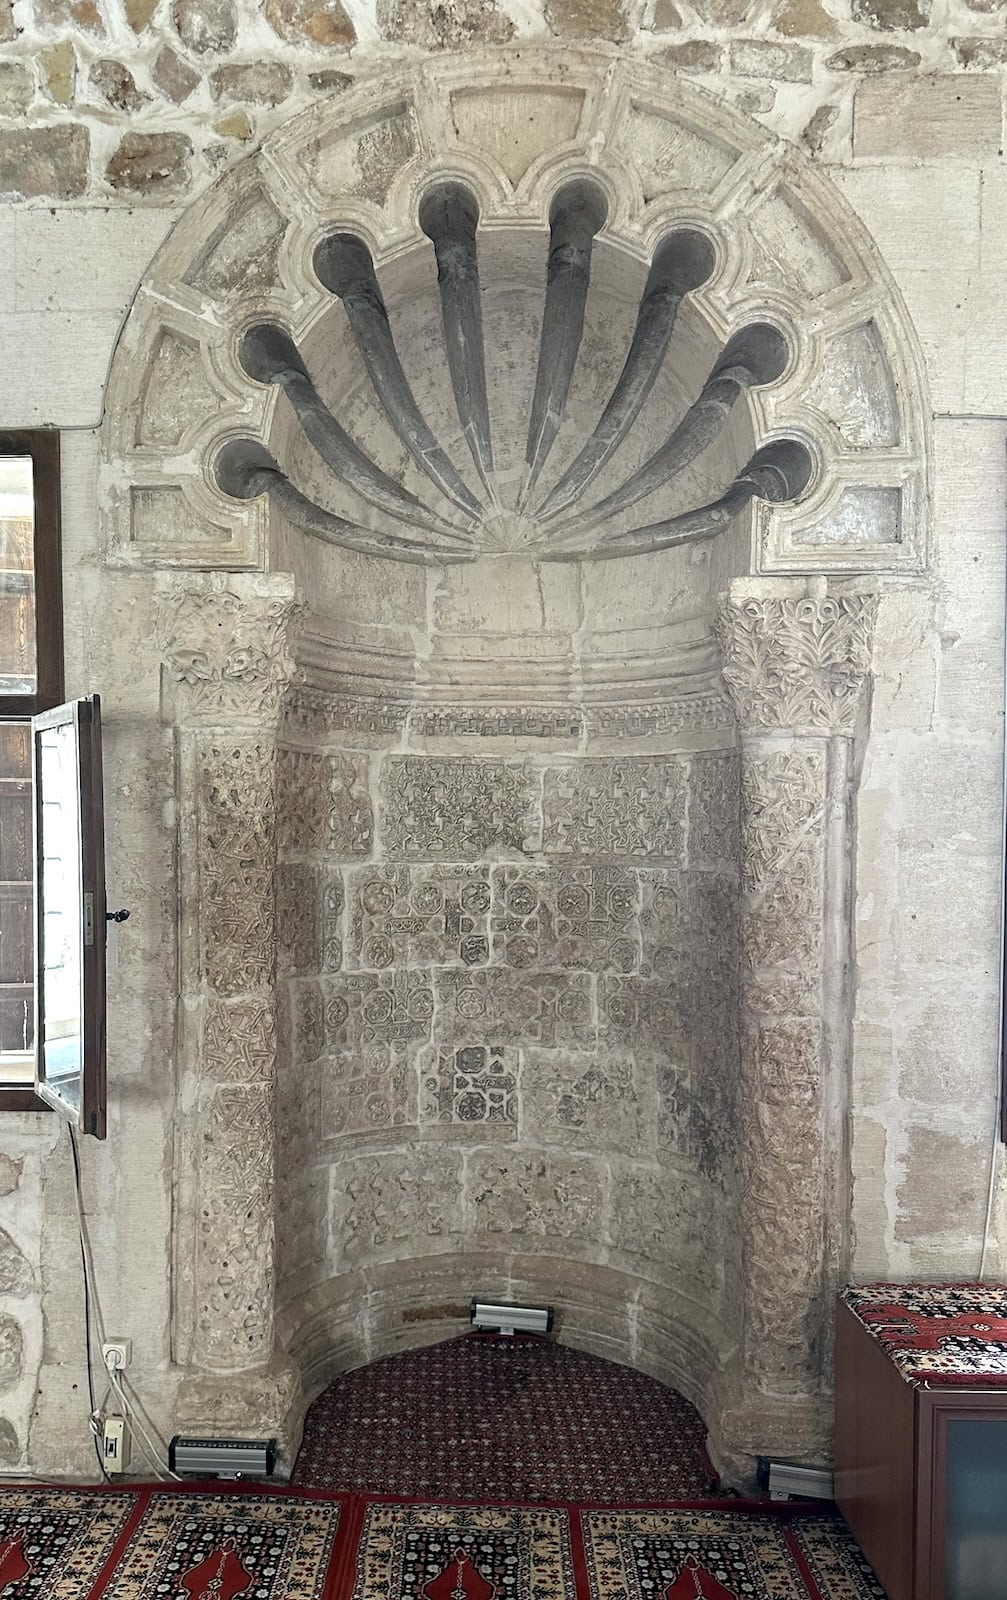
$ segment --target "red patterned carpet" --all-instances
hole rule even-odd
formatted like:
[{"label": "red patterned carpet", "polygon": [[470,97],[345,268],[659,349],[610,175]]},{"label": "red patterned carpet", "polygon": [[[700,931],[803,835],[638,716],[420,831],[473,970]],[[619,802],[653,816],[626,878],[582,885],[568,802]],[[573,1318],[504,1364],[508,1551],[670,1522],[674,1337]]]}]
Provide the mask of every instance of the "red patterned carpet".
[{"label": "red patterned carpet", "polygon": [[9,1486],[0,1488],[0,1592],[5,1600],[289,1600],[628,1600],[885,1600],[841,1520],[815,1512],[711,1502],[705,1505],[608,1510],[565,1507],[468,1505],[211,1485],[186,1489],[146,1487],[91,1491]]},{"label": "red patterned carpet", "polygon": [[385,1359],[338,1378],[310,1408],[292,1482],[303,1486],[435,1498],[612,1503],[701,1499],[717,1491],[704,1450],[705,1426],[695,1408],[678,1393],[640,1373],[549,1341],[528,1338],[512,1341],[470,1335]]}]

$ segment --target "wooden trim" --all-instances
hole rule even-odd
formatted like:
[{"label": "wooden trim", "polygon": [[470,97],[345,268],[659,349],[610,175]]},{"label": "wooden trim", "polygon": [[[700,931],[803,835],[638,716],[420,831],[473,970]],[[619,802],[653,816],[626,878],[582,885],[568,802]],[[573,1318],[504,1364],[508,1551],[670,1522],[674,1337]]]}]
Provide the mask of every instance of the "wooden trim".
[{"label": "wooden trim", "polygon": [[36,695],[0,696],[0,718],[14,719],[30,716],[61,702],[64,692],[61,536],[60,435],[53,430],[0,431],[0,455],[30,456],[33,464],[36,657]]},{"label": "wooden trim", "polygon": [[840,1298],[837,1305],[835,1360],[835,1499],[891,1600],[916,1600],[913,1578],[915,1427],[915,1392],[849,1306]]},{"label": "wooden trim", "polygon": [[[46,729],[72,727],[76,758],[76,800],[79,846],[78,905],[81,971],[79,1092],[76,1105],[46,1078],[45,980],[36,979],[36,1093],[85,1133],[103,1139],[106,1132],[105,980],[106,905],[104,874],[100,697],[95,695],[42,712],[33,719],[35,747],[36,869],[36,974],[44,973],[44,883],[38,848],[43,836],[43,785],[40,774],[39,739]],[[91,940],[85,935],[90,920]]]},{"label": "wooden trim", "polygon": [[948,1433],[949,1423],[954,1420],[990,1421],[1007,1417],[1007,1390],[970,1391],[942,1389],[919,1390],[920,1440],[919,1485],[921,1505],[930,1509],[929,1518],[920,1517],[917,1533],[918,1600],[944,1600],[947,1508],[946,1481]]},{"label": "wooden trim", "polygon": [[25,1111],[50,1113],[54,1109],[45,1103],[31,1088],[17,1087],[6,1087],[0,1084],[0,1112],[21,1112]]}]

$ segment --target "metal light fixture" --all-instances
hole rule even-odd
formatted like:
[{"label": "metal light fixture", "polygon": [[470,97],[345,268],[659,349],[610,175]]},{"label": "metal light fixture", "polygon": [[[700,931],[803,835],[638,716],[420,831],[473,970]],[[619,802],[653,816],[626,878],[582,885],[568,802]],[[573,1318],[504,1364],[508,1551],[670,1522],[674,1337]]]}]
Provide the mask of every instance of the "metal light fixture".
[{"label": "metal light fixture", "polygon": [[168,1462],[171,1471],[181,1474],[193,1474],[201,1477],[218,1476],[231,1478],[273,1476],[276,1459],[276,1439],[258,1440],[176,1436],[169,1443]]},{"label": "metal light fixture", "polygon": [[538,1308],[507,1304],[484,1302],[473,1299],[470,1308],[470,1318],[472,1327],[496,1331],[511,1336],[518,1332],[548,1333],[552,1329],[554,1317],[553,1308]]}]

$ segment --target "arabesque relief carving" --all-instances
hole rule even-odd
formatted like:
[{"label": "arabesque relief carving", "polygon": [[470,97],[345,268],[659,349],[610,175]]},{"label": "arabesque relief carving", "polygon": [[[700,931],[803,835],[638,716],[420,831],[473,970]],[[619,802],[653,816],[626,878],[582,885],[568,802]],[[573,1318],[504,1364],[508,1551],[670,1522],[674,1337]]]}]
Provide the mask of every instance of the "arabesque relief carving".
[{"label": "arabesque relief carving", "polygon": [[787,728],[801,732],[855,734],[870,669],[877,596],[868,592],[778,597],[739,593],[726,599],[715,624],[722,649],[724,679],[733,698],[740,726],[753,729]]},{"label": "arabesque relief carving", "polygon": [[210,583],[202,589],[171,589],[164,597],[161,624],[161,652],[181,700],[185,718],[194,722],[260,721],[277,715],[282,695],[298,675],[292,655],[304,608],[291,594],[271,599],[246,588],[242,593]]}]

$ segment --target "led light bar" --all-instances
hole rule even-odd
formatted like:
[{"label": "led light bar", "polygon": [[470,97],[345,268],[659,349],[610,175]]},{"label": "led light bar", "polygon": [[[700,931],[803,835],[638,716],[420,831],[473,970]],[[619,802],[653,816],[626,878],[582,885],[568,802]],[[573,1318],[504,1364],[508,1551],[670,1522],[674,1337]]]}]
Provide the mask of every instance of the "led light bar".
[{"label": "led light bar", "polygon": [[470,1306],[470,1318],[472,1327],[495,1330],[507,1335],[512,1335],[517,1332],[547,1333],[552,1329],[554,1317],[553,1308],[537,1308],[506,1304],[481,1302],[474,1299]]},{"label": "led light bar", "polygon": [[771,1499],[784,1499],[790,1497],[830,1500],[834,1499],[833,1474],[826,1468],[801,1466],[784,1462],[770,1461],[768,1465],[767,1484]]},{"label": "led light bar", "polygon": [[276,1459],[276,1439],[264,1440],[224,1439],[175,1435],[170,1442],[168,1452],[168,1464],[171,1471],[183,1474],[193,1474],[203,1477],[216,1475],[230,1477],[268,1477],[273,1475]]}]

